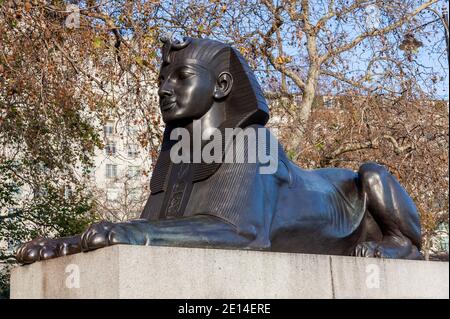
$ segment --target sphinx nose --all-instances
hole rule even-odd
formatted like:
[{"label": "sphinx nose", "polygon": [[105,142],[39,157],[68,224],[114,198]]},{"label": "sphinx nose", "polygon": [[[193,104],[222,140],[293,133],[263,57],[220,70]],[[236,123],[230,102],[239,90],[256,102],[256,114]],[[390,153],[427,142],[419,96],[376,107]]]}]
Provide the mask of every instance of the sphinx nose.
[{"label": "sphinx nose", "polygon": [[160,98],[171,97],[173,94],[173,90],[170,88],[164,83],[159,89],[158,92],[158,94]]}]

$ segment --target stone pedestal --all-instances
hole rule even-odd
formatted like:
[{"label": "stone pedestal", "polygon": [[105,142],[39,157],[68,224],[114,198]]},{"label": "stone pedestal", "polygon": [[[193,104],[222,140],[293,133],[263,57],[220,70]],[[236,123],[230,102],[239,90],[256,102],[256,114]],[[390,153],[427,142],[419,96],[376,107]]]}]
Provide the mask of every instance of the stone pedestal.
[{"label": "stone pedestal", "polygon": [[275,298],[449,298],[449,267],[447,262],[434,262],[399,260],[388,260],[334,256],[233,250],[163,247],[151,247],[118,245],[95,251],[55,259],[13,269],[11,277],[11,298]]}]

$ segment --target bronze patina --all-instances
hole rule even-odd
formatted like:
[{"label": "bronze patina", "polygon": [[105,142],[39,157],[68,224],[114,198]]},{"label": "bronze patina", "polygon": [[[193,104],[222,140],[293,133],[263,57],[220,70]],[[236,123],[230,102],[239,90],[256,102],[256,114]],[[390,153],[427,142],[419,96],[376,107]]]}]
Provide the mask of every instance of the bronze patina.
[{"label": "bronze patina", "polygon": [[[59,239],[39,238],[20,246],[16,259],[25,264],[47,259],[96,249],[115,244],[210,247],[373,257],[419,259],[421,232],[418,213],[411,198],[395,178],[382,166],[375,163],[363,163],[357,172],[348,169],[332,168],[308,170],[297,167],[286,156],[280,146],[277,152],[277,170],[272,174],[261,174],[261,162],[173,162],[169,153],[176,143],[170,136],[174,129],[183,128],[192,133],[195,120],[201,123],[202,131],[214,129],[223,132],[228,128],[240,128],[247,133],[264,131],[268,139],[274,138],[264,126],[269,118],[269,111],[262,91],[251,69],[240,53],[231,46],[214,40],[185,38],[182,42],[165,38],[163,47],[159,89],[161,113],[166,125],[162,147],[151,181],[151,193],[140,219],[119,223],[103,221],[92,225],[81,235]],[[235,153],[247,154],[249,150],[247,144],[237,143]],[[223,152],[219,157],[224,158],[230,150],[228,142],[223,140]],[[250,139],[259,139],[261,135],[249,133]],[[190,159],[196,156],[191,152]]]}]

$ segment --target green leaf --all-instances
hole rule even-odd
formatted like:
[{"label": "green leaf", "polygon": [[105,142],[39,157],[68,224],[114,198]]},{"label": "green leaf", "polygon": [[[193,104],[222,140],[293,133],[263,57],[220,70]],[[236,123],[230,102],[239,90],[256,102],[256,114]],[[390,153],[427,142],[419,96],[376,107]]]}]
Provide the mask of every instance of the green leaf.
[{"label": "green leaf", "polygon": [[93,41],[93,47],[96,49],[98,49],[102,47],[104,42],[103,41],[101,37],[95,37]]},{"label": "green leaf", "polygon": [[138,56],[136,57],[135,58],[136,63],[140,65],[141,67],[144,63],[144,62],[142,58],[143,57]]}]

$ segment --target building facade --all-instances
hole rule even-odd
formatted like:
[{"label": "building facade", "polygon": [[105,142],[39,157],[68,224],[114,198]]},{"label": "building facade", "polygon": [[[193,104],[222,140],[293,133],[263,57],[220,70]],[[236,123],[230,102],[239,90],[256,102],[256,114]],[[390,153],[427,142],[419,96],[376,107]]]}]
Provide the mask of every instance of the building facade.
[{"label": "building facade", "polygon": [[103,218],[114,221],[121,221],[139,217],[147,199],[149,194],[149,185],[152,163],[151,157],[147,150],[141,146],[138,140],[139,127],[128,123],[124,123],[119,120],[108,120],[103,127],[103,138],[104,148],[95,150],[94,165],[89,175],[89,185],[91,186],[96,203],[98,212]]}]

